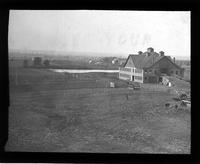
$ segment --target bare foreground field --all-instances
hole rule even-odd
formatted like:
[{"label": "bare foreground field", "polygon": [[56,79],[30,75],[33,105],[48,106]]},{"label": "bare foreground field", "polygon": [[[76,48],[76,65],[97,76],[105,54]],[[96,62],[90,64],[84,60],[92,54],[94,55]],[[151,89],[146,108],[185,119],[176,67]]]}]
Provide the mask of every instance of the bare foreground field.
[{"label": "bare foreground field", "polygon": [[[185,154],[190,153],[190,132],[191,126],[190,109],[186,108],[180,109],[168,108],[164,107],[166,102],[175,102],[176,95],[168,88],[163,86],[148,84],[142,86],[141,90],[135,91],[127,89],[125,83],[119,81],[116,74],[95,73],[83,74],[76,79],[67,74],[60,74],[44,69],[23,68],[14,61],[11,61],[9,70],[10,89],[9,126],[9,139],[5,149],[9,151],[54,152],[91,152],[114,153],[183,153]],[[117,88],[108,88],[110,80],[117,83]],[[184,83],[184,89],[190,86]]]}]

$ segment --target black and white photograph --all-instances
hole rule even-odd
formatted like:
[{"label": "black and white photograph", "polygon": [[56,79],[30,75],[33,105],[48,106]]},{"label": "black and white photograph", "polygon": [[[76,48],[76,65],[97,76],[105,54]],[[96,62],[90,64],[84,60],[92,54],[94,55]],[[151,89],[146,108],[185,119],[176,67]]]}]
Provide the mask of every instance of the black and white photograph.
[{"label": "black and white photograph", "polygon": [[191,88],[190,81],[191,31],[191,11],[104,10],[24,10],[10,9],[9,14],[8,39],[9,103],[9,113],[8,140],[5,147],[5,152],[50,152],[83,153],[162,154],[191,154]]}]

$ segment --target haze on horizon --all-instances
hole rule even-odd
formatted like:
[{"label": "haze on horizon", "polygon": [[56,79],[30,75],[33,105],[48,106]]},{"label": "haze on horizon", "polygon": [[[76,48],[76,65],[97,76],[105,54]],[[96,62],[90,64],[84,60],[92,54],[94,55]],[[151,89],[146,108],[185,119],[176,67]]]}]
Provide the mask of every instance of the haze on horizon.
[{"label": "haze on horizon", "polygon": [[127,57],[130,54],[137,54],[138,51],[145,51],[149,47],[153,47],[156,52],[163,51],[168,55],[179,58],[183,57],[190,59],[190,11],[119,11],[111,10],[113,11],[105,10],[10,10],[9,27],[9,34],[8,38],[9,50],[16,49],[18,50],[67,52],[93,52],[94,55],[104,53],[105,55],[114,54],[122,54],[123,57]]}]

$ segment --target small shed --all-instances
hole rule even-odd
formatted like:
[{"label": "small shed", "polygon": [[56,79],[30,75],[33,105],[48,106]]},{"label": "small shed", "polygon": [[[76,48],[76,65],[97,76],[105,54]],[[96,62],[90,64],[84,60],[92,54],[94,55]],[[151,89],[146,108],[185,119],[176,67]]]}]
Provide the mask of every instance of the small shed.
[{"label": "small shed", "polygon": [[115,88],[115,83],[114,82],[110,82],[110,88]]}]

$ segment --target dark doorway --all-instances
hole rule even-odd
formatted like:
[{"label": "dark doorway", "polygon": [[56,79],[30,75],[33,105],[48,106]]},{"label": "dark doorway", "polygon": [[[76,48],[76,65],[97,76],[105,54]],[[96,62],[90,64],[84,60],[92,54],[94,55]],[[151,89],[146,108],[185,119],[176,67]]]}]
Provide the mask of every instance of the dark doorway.
[{"label": "dark doorway", "polygon": [[159,77],[159,82],[162,82],[162,77]]},{"label": "dark doorway", "polygon": [[132,81],[134,81],[134,76],[132,76]]}]

